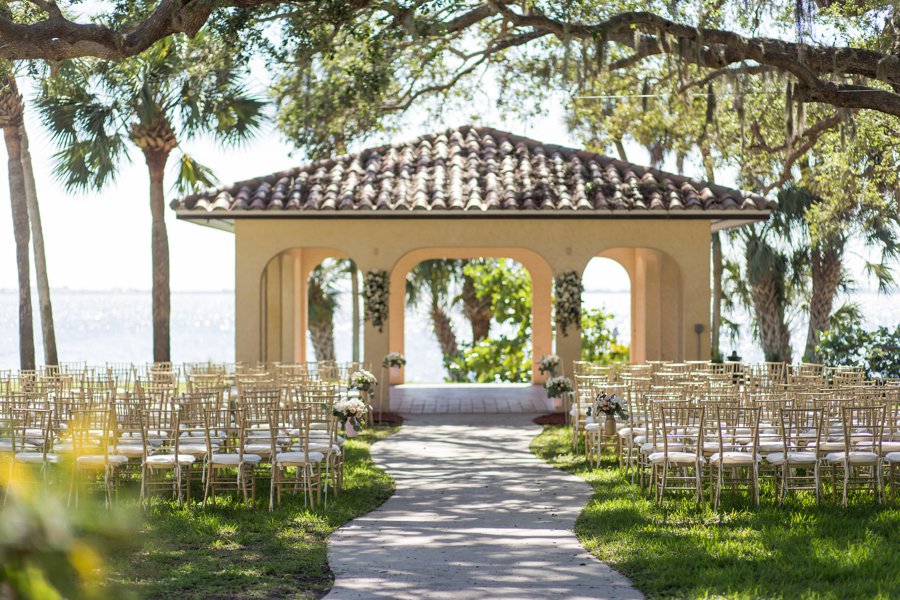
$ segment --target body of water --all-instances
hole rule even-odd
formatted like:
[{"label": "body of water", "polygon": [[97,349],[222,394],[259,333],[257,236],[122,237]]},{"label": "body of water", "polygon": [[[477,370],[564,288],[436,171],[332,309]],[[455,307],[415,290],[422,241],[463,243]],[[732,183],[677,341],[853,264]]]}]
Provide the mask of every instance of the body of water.
[{"label": "body of water", "polygon": [[[146,363],[152,359],[151,314],[151,294],[146,291],[86,291],[54,290],[53,301],[60,361],[99,364],[106,362]],[[172,294],[172,355],[175,362],[234,361],[234,296],[232,291],[215,292],[176,292]],[[432,332],[426,308],[407,311],[405,337],[406,355],[410,359],[407,369],[408,381],[442,381],[443,373],[440,351]],[[18,367],[17,314],[17,294],[13,291],[0,291],[0,370]],[[586,307],[602,307],[615,316],[611,323],[624,343],[630,342],[630,294],[626,291],[587,290],[584,297]],[[867,326],[894,325],[900,321],[900,296],[865,291],[855,293],[851,299],[859,304]],[[335,325],[337,359],[343,361],[351,359],[351,323],[349,302],[341,302]],[[744,328],[734,344],[724,335],[722,347],[727,354],[734,349],[747,361],[762,360],[762,354],[750,333],[748,318],[743,314]],[[805,342],[805,324],[798,321],[793,328],[794,351],[799,357]],[[460,315],[454,315],[454,326],[460,340],[471,339],[467,321]],[[39,322],[35,305],[35,338],[39,364],[42,357]]]}]

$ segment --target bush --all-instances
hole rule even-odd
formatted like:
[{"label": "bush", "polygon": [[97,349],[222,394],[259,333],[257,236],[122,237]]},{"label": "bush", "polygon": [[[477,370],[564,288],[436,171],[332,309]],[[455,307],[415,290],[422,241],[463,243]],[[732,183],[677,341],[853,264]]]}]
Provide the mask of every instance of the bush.
[{"label": "bush", "polygon": [[817,349],[820,358],[823,363],[830,366],[862,366],[869,377],[900,378],[900,324],[893,328],[881,326],[872,331],[864,329],[859,318],[855,317],[833,324],[832,328],[822,334]]},{"label": "bush", "polygon": [[630,358],[630,348],[619,343],[617,338],[616,331],[610,328],[608,323],[614,316],[609,313],[604,313],[602,309],[583,309],[582,314],[582,351],[581,356],[582,360],[606,364],[620,362],[628,362]]}]

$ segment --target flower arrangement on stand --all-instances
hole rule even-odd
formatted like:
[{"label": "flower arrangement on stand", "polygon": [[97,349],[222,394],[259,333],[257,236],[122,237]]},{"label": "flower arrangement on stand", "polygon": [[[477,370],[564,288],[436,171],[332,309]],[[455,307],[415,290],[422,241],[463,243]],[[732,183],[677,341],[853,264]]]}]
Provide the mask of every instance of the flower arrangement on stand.
[{"label": "flower arrangement on stand", "polygon": [[359,370],[350,374],[348,383],[348,387],[367,394],[372,391],[378,382],[376,377],[370,372],[366,370]]},{"label": "flower arrangement on stand", "polygon": [[581,278],[576,271],[567,271],[555,278],[556,325],[564,336],[568,336],[567,330],[569,326],[580,327],[581,317],[581,306],[583,287]]},{"label": "flower arrangement on stand", "polygon": [[371,395],[377,383],[376,377],[369,371],[362,369],[350,374],[348,381],[348,388],[351,392],[356,391],[358,396],[364,400],[367,407],[370,407]]},{"label": "flower arrangement on stand", "polygon": [[555,354],[548,355],[545,355],[541,357],[539,365],[539,372],[542,374],[549,374],[550,377],[555,377],[560,364],[561,364],[561,360],[559,356]]},{"label": "flower arrangement on stand", "polygon": [[[608,395],[601,392],[597,397],[593,406],[593,414],[599,416],[602,412],[606,417],[604,427],[604,435],[616,435],[616,425],[615,416],[625,421],[629,419],[624,399],[614,394]],[[591,415],[590,407],[587,415]]]},{"label": "flower arrangement on stand", "polygon": [[365,277],[363,293],[364,297],[364,304],[365,320],[371,321],[373,326],[381,333],[384,325],[388,316],[389,280],[387,270],[371,270],[366,273]]},{"label": "flower arrangement on stand", "polygon": [[554,376],[547,380],[544,387],[547,390],[548,398],[558,400],[562,403],[562,399],[574,391],[574,386],[572,380],[564,376]]},{"label": "flower arrangement on stand", "polygon": [[350,390],[345,396],[340,398],[333,404],[332,409],[333,414],[339,419],[347,437],[356,437],[363,424],[365,423],[365,418],[368,412],[368,407],[359,390]]},{"label": "flower arrangement on stand", "polygon": [[405,358],[401,353],[397,352],[392,352],[385,356],[383,360],[382,365],[385,369],[394,368],[399,368],[404,366],[407,362]]}]

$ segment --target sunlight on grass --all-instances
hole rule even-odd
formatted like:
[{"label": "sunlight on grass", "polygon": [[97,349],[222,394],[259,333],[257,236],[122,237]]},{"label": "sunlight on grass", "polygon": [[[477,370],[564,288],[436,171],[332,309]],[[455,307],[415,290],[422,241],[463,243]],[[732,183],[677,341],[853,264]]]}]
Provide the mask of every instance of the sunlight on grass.
[{"label": "sunlight on grass", "polygon": [[[174,503],[155,501],[144,517],[144,522],[131,550],[112,557],[110,567],[112,582],[135,591],[139,597],[182,600],[206,598],[319,598],[330,588],[334,579],[327,563],[327,538],[334,530],[354,517],[369,512],[384,502],[393,492],[394,484],[390,477],[375,466],[368,452],[371,444],[396,432],[397,428],[369,428],[358,438],[346,442],[347,459],[344,490],[338,498],[329,497],[328,508],[314,513],[305,508],[302,500],[286,495],[281,506],[271,513],[267,511],[268,493],[267,481],[260,482],[256,508],[247,508],[233,498],[222,497],[212,506],[202,509],[197,506],[179,509]],[[121,504],[130,502],[123,497]]]},{"label": "sunlight on grass", "polygon": [[895,506],[879,506],[870,498],[859,497],[847,510],[827,501],[817,506],[812,495],[789,498],[782,507],[775,506],[771,488],[763,490],[762,505],[756,508],[744,494],[723,495],[723,505],[717,513],[707,505],[698,508],[692,500],[673,497],[659,507],[644,496],[609,456],[600,469],[591,470],[582,456],[573,456],[568,428],[548,425],[532,443],[532,452],[560,469],[579,475],[594,487],[595,494],[576,522],[575,532],[586,549],[627,576],[650,598],[672,597],[683,598],[873,598],[884,599],[900,597],[900,509]]}]

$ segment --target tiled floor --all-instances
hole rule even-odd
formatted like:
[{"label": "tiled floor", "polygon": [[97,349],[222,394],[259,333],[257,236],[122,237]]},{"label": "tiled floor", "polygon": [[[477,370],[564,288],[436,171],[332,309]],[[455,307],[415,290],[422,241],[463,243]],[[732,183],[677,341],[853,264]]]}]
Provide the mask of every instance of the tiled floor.
[{"label": "tiled floor", "polygon": [[542,386],[527,384],[406,384],[392,387],[390,391],[390,403],[391,411],[403,414],[517,413],[545,413],[553,410],[552,402],[546,398],[546,392]]}]

